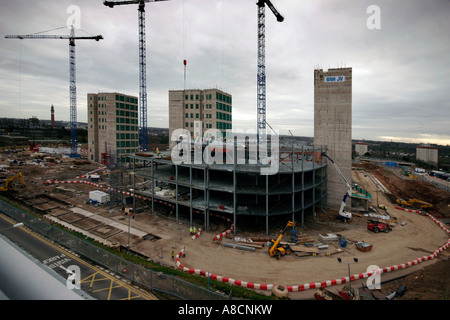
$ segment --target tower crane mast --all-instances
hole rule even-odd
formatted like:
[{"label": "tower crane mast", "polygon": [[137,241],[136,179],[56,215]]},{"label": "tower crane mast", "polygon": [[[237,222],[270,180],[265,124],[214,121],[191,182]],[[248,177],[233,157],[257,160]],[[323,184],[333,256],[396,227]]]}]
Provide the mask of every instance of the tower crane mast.
[{"label": "tower crane mast", "polygon": [[146,63],[146,38],[145,15],[145,3],[149,2],[168,1],[166,0],[130,0],[128,1],[104,1],[104,5],[113,8],[117,5],[123,5],[138,4],[139,45],[139,62],[140,78],[139,76],[140,90],[139,96],[140,104],[140,118],[139,122],[140,136],[139,142],[140,146],[140,151],[147,151],[148,144],[147,113],[147,86]]},{"label": "tower crane mast", "polygon": [[258,12],[258,50],[257,73],[257,122],[258,142],[266,143],[266,83],[265,60],[265,4],[269,7],[275,16],[278,22],[283,22],[284,18],[276,9],[273,5],[270,0],[257,0]]},{"label": "tower crane mast", "polygon": [[73,26],[71,26],[70,35],[44,35],[40,34],[24,35],[8,35],[4,38],[11,39],[58,39],[69,40],[69,59],[70,81],[70,116],[71,138],[71,155],[76,157],[77,153],[77,102],[76,97],[77,93],[76,88],[76,65],[75,42],[77,40],[94,40],[98,41],[104,39],[101,35],[85,37],[87,36],[75,36],[75,32]]}]

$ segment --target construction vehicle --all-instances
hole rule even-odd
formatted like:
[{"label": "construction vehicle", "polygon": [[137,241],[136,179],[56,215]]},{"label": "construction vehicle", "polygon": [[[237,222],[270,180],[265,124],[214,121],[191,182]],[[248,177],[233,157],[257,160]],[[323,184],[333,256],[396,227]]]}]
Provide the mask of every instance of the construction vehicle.
[{"label": "construction vehicle", "polygon": [[14,190],[13,186],[13,182],[15,179],[19,179],[23,187],[24,186],[25,186],[24,180],[21,172],[19,172],[19,173],[6,179],[5,184],[2,186],[0,186],[0,190],[1,192],[10,191]]},{"label": "construction vehicle", "polygon": [[30,143],[30,147],[29,150],[33,152],[39,152],[39,148],[37,144],[35,143]]},{"label": "construction vehicle", "polygon": [[416,206],[416,204],[418,204],[417,206],[421,208],[429,208],[433,207],[433,205],[424,201],[416,199],[405,200],[403,199],[397,199],[397,203],[402,205],[412,207]]},{"label": "construction vehicle", "polygon": [[269,245],[269,249],[268,251],[270,256],[276,256],[278,260],[279,259],[284,255],[289,254],[292,252],[288,245],[281,245],[280,243],[286,231],[289,227],[293,227],[296,225],[295,222],[289,221],[285,227],[280,233],[277,239],[275,240],[272,239],[271,243]]},{"label": "construction vehicle", "polygon": [[386,232],[386,233],[392,230],[389,224],[382,222],[381,222],[377,220],[369,219],[367,225],[368,230],[372,231],[376,233],[380,232]]},{"label": "construction vehicle", "polygon": [[348,189],[342,200],[339,212],[339,214],[338,218],[344,221],[345,222],[352,220],[352,215],[350,212],[344,211],[345,203],[348,197],[352,195],[352,187],[345,177],[342,173],[338,166],[336,164],[326,153],[322,153],[322,157],[323,156],[330,160],[338,172],[341,176],[348,188]]}]

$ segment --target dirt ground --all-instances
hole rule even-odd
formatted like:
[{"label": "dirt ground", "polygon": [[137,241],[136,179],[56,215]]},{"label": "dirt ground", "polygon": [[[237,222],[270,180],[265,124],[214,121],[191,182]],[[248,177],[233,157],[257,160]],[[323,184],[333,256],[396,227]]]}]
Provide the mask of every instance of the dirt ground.
[{"label": "dirt ground", "polygon": [[[374,234],[366,228],[368,216],[354,211],[354,219],[347,224],[337,220],[335,211],[317,212],[317,218],[307,217],[304,226],[297,224],[296,229],[301,235],[319,242],[318,236],[331,233],[345,237],[349,242],[343,249],[335,242],[326,243],[330,247],[318,251],[317,255],[302,256],[294,254],[283,256],[280,260],[269,256],[266,245],[252,252],[226,247],[224,243],[237,244],[236,238],[266,237],[261,233],[238,229],[236,234],[223,238],[221,242],[213,241],[214,237],[231,227],[227,221],[210,216],[211,229],[203,232],[194,241],[188,231],[189,215],[182,216],[176,221],[173,211],[161,205],[155,206],[155,213],[151,214],[149,204],[138,203],[145,210],[133,219],[125,218],[119,207],[95,206],[86,203],[89,191],[99,189],[94,186],[85,184],[43,185],[47,179],[64,180],[80,180],[79,176],[100,166],[86,162],[66,159],[46,166],[26,165],[6,168],[12,172],[19,169],[24,175],[27,186],[15,196],[23,201],[34,199],[42,194],[62,200],[66,211],[56,217],[69,222],[67,211],[71,204],[125,226],[130,222],[130,227],[151,236],[148,241],[136,236],[131,237],[131,249],[158,263],[177,268],[170,251],[178,252],[184,248],[186,255],[179,260],[183,266],[216,275],[256,284],[269,284],[293,286],[342,278],[348,276],[348,263],[353,262],[353,258],[358,258],[358,263],[350,264],[351,275],[367,272],[369,266],[387,267],[408,262],[417,258],[430,255],[448,242],[448,235],[438,225],[425,215],[398,210],[392,202],[394,198],[418,198],[434,204],[433,208],[441,217],[449,218],[449,194],[421,181],[400,177],[393,172],[371,166],[364,166],[363,170],[353,170],[353,181],[373,195],[371,204],[380,215],[386,212],[377,208],[377,203],[387,205],[387,212],[397,220],[391,223],[392,232]],[[400,299],[449,299],[450,250],[444,250],[436,258],[405,269],[381,274],[382,292],[395,291],[401,283],[407,285],[406,294]],[[127,246],[127,237],[125,231],[103,236],[112,244]],[[314,289],[289,293],[290,299],[313,299]],[[375,176],[391,191],[391,195],[379,192],[368,174]],[[359,252],[353,244],[357,241],[364,241],[374,245],[370,252]],[[270,231],[268,238],[275,237],[287,221],[280,220]],[[204,216],[196,213],[193,217],[197,227],[202,227]],[[355,282],[355,287],[365,283],[366,279]],[[87,219],[83,223],[78,222],[79,227],[87,225]],[[340,286],[333,286],[329,290],[338,290]],[[92,235],[93,226],[86,232]],[[337,261],[337,257],[341,257],[343,264]],[[272,294],[269,290],[261,293]],[[288,234],[283,240],[288,242]],[[103,176],[105,171],[98,171]],[[2,162],[7,163],[4,156]]]}]

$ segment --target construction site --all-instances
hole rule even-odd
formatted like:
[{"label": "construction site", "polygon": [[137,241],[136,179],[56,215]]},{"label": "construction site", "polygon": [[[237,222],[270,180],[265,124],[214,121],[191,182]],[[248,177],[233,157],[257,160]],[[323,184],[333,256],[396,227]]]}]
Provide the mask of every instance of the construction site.
[{"label": "construction site", "polygon": [[[192,128],[192,132],[187,131],[187,143],[168,137],[172,143],[154,151],[148,143],[146,71],[145,3],[150,1],[104,1],[109,8],[125,4],[139,5],[139,97],[115,94],[87,96],[96,100],[90,119],[89,143],[78,151],[75,67],[75,40],[103,40],[102,36],[76,37],[73,25],[69,36],[11,35],[9,39],[69,39],[70,59],[71,152],[53,153],[34,144],[29,148],[11,146],[0,152],[1,196],[27,209],[46,221],[74,231],[118,251],[127,251],[152,262],[187,273],[255,291],[279,299],[306,300],[449,299],[449,239],[450,200],[449,193],[430,184],[379,164],[356,161],[352,157],[352,68],[314,69],[314,143],[279,142],[266,128],[265,7],[269,8],[279,23],[285,20],[269,0],[257,0],[258,34],[256,121],[257,135],[239,142],[232,140],[216,144],[232,126],[232,95],[219,94],[222,100],[209,99],[207,106],[196,105],[199,110],[209,108],[203,114],[186,103],[188,95],[181,91],[177,125]],[[194,134],[194,119],[201,119],[201,115],[216,115],[217,119],[208,118],[209,128],[217,130],[214,136],[203,140]],[[376,287],[367,288],[372,279]],[[175,112],[168,110],[169,117]]]},{"label": "construction site", "polygon": [[[2,179],[13,178],[3,183],[2,195],[28,208],[49,222],[59,224],[119,250],[126,248],[151,261],[203,277],[209,275],[216,280],[244,287],[269,295],[275,293],[291,299],[312,299],[317,287],[322,287],[337,293],[340,284],[346,285],[347,268],[336,260],[337,256],[344,261],[357,258],[359,262],[352,265],[352,280],[365,283],[369,266],[375,265],[384,268],[382,280],[402,278],[407,274],[420,271],[421,278],[437,279],[433,286],[444,285],[443,291],[430,296],[426,290],[408,291],[411,299],[437,299],[448,297],[448,284],[442,283],[442,270],[448,270],[448,225],[437,221],[448,221],[450,200],[447,191],[437,189],[430,184],[404,176],[370,163],[359,164],[352,171],[353,182],[372,196],[368,201],[368,208],[346,208],[353,216],[347,220],[339,219],[339,211],[308,203],[293,215],[289,207],[286,212],[271,210],[277,214],[266,216],[264,208],[259,214],[248,215],[232,214],[227,205],[231,200],[223,200],[224,205],[213,206],[218,200],[212,197],[206,208],[198,203],[203,194],[195,201],[184,196],[207,190],[213,194],[218,189],[232,188],[223,177],[224,185],[215,187],[212,183],[204,190],[203,179],[181,167],[177,180],[167,174],[169,164],[155,154],[145,158],[152,165],[121,170],[122,190],[115,190],[110,187],[112,171],[108,168],[85,160],[46,154],[23,149],[1,153]],[[388,223],[390,232],[378,232],[368,227],[368,220]],[[398,204],[397,199],[423,199],[430,205],[423,209],[423,203]],[[363,242],[371,246],[370,251],[361,251],[356,244]],[[416,277],[410,285],[420,286],[420,280]],[[388,284],[381,287],[385,290],[397,290]],[[187,185],[198,190],[190,194]],[[251,198],[258,194],[254,185]],[[302,188],[309,190],[308,183],[303,183]],[[97,192],[104,194],[107,198],[97,197]],[[198,177],[187,182],[187,176]],[[174,260],[171,255],[173,250],[177,254]],[[149,171],[154,174],[143,178]],[[173,195],[176,189],[180,198]]]}]

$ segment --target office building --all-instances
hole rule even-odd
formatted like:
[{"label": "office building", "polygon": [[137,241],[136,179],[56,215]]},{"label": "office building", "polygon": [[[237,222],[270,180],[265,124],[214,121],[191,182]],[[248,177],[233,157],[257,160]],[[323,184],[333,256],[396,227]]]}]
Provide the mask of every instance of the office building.
[{"label": "office building", "polygon": [[90,161],[103,163],[115,155],[137,152],[139,149],[139,134],[138,111],[138,98],[136,97],[119,93],[89,93],[87,96],[88,118],[88,158]]},{"label": "office building", "polygon": [[232,95],[217,89],[208,89],[204,90],[194,89],[189,90],[169,90],[169,139],[175,129],[186,129],[190,134],[192,138],[198,138],[195,133],[201,131],[201,136],[206,137],[205,132],[209,129],[219,129],[225,137],[226,131],[232,129]]}]

